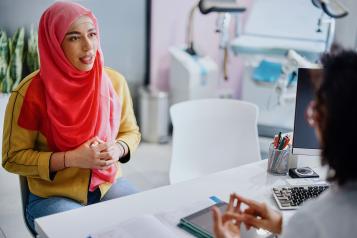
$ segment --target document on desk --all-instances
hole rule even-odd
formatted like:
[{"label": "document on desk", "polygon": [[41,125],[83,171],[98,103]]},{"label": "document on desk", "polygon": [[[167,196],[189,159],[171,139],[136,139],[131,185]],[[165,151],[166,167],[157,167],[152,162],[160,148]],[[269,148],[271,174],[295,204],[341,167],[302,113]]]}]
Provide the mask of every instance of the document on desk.
[{"label": "document on desk", "polygon": [[160,220],[153,215],[142,215],[142,216],[130,219],[121,223],[116,226],[89,236],[89,237],[94,238],[134,238],[138,238],[147,237],[149,233],[151,237],[162,237],[173,238],[177,237],[174,232],[173,232],[161,223]]},{"label": "document on desk", "polygon": [[177,225],[181,218],[214,204],[212,200],[207,199],[207,200],[198,201],[183,207],[173,210],[169,211],[165,211],[155,214],[147,214],[132,218],[122,222],[120,222],[116,225],[107,228],[89,235],[88,238],[138,238],[147,237],[150,233],[150,237],[165,238],[183,237],[192,238],[192,236],[183,230],[177,227]]}]

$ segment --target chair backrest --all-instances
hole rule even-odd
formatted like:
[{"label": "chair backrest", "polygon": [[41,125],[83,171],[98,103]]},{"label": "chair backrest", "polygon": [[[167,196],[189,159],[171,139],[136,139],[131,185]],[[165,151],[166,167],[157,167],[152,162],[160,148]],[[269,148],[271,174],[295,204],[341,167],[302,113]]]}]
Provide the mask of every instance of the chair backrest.
[{"label": "chair backrest", "polygon": [[170,114],[173,126],[173,136],[172,155],[170,169],[170,182],[171,184],[219,171],[231,168],[260,160],[260,153],[257,126],[258,110],[257,106],[253,104],[237,100],[229,99],[204,99],[182,102],[171,106],[170,110]]},{"label": "chair backrest", "polygon": [[22,211],[23,218],[27,228],[33,237],[35,237],[36,236],[34,232],[30,227],[26,218],[26,207],[28,199],[29,194],[29,190],[28,186],[27,179],[25,176],[21,176],[20,174],[19,179],[21,195],[21,199]]}]

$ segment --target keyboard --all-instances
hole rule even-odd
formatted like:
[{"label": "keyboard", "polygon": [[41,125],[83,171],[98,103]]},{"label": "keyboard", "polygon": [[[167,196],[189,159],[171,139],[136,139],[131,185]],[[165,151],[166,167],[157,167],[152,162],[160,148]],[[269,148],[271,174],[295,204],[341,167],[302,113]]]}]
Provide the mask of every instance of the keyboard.
[{"label": "keyboard", "polygon": [[304,202],[309,199],[318,197],[324,191],[330,187],[326,184],[327,185],[311,185],[297,186],[293,186],[277,187],[273,188],[273,195],[278,206],[281,210],[291,210],[296,209]]}]

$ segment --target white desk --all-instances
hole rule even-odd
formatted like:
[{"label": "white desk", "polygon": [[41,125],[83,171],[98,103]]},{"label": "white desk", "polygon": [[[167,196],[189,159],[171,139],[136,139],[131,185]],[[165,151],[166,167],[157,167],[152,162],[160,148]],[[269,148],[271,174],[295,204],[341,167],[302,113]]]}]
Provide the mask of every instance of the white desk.
[{"label": "white desk", "polygon": [[[287,183],[288,176],[274,176],[266,173],[267,161],[264,160],[213,174],[196,179],[143,192],[129,196],[108,201],[62,213],[40,218],[35,220],[35,227],[40,237],[85,237],[89,234],[104,228],[112,226],[130,218],[145,214],[151,214],[182,207],[193,202],[200,201],[214,195],[226,201],[232,192],[236,192],[247,197],[266,202],[272,206],[276,206],[272,196],[271,189],[274,186],[283,185]],[[311,167],[324,178],[327,171],[319,165],[319,160],[315,158],[304,159],[300,157],[299,162],[299,167],[307,165]],[[284,217],[289,217],[294,211],[283,212]]]}]

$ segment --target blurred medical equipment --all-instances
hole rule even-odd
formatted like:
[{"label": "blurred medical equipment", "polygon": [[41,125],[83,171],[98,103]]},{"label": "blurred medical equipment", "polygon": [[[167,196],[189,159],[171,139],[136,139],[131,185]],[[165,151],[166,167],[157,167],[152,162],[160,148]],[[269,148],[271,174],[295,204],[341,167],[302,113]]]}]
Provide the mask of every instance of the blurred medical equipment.
[{"label": "blurred medical equipment", "polygon": [[232,18],[231,14],[225,13],[221,14],[219,14],[217,18],[217,25],[216,32],[220,34],[219,41],[219,48],[223,50],[223,68],[222,66],[223,76],[224,80],[228,80],[228,75],[227,71],[228,59],[229,49],[228,51],[229,43],[230,39],[229,28],[231,22],[231,18]]},{"label": "blurred medical equipment", "polygon": [[313,4],[314,5],[318,8],[320,8],[322,9],[324,13],[333,18],[340,18],[344,17],[348,15],[348,11],[343,4],[336,0],[311,0]]},{"label": "blurred medical equipment", "polygon": [[348,15],[348,10],[340,3],[336,0],[311,0],[312,4],[316,7],[322,9],[322,11],[320,17],[317,22],[317,27],[316,31],[318,32],[322,32],[322,28],[321,30],[322,25],[327,25],[327,39],[328,41],[326,45],[326,51],[327,49],[328,51],[332,44],[334,32],[335,32],[335,22],[333,18],[342,18]]},{"label": "blurred medical equipment", "polygon": [[[289,50],[286,57],[287,61],[282,66],[281,74],[277,82],[275,90],[277,94],[278,98],[278,104],[283,105],[286,101],[295,99],[295,93],[286,93],[287,88],[288,88],[290,83],[295,79],[291,78],[296,76],[298,68],[319,68],[319,64],[314,64],[303,57],[294,50]],[[321,8],[325,14],[332,18],[340,18],[344,17],[348,15],[348,11],[342,4],[337,1],[319,0],[311,0],[314,5],[318,8]],[[324,23],[330,24],[327,31],[328,35],[326,37],[328,40],[326,45],[329,49],[332,43],[333,37],[330,37],[331,32],[331,28],[334,23],[333,19],[324,19],[325,15],[321,14],[320,18],[318,20],[318,25],[317,32],[321,32],[321,27]]]},{"label": "blurred medical equipment", "polygon": [[246,8],[238,5],[235,0],[223,0],[219,1],[215,0],[200,0],[192,8],[189,13],[186,37],[186,47],[171,47],[169,50],[171,58],[170,73],[170,82],[171,104],[174,104],[185,100],[205,98],[211,98],[220,97],[218,90],[220,78],[220,71],[219,67],[215,61],[209,57],[202,55],[196,50],[193,37],[193,23],[195,11],[196,12],[198,8],[202,14],[206,14],[214,12],[218,13],[217,26],[217,31],[220,35],[220,48],[224,50],[224,59],[223,66],[224,78],[227,79],[227,71],[226,67],[228,54],[229,36],[228,28],[231,21],[231,13],[244,12]]},{"label": "blurred medical equipment", "polygon": [[[189,13],[187,28],[186,38],[187,52],[192,55],[196,55],[196,52],[194,48],[193,31],[193,24],[194,14],[198,8],[202,14],[207,14],[213,12],[219,13],[224,15],[226,19],[229,13],[233,13],[244,12],[247,8],[237,5],[236,0],[199,0],[199,2],[192,7]],[[227,24],[229,24],[230,18],[224,22],[223,18],[223,28],[218,27],[217,32],[222,32],[227,28]],[[217,21],[222,21],[221,19]]]},{"label": "blurred medical equipment", "polygon": [[[216,33],[220,34],[219,39],[219,48],[223,50],[223,62],[222,66],[223,76],[224,80],[228,80],[228,75],[227,71],[229,48],[228,50],[230,38],[229,29],[232,19],[232,13],[244,12],[247,8],[237,5],[236,0],[201,0],[198,5],[199,9],[202,14],[206,14],[212,12],[218,12],[216,27]],[[238,14],[234,15],[236,22],[237,27],[239,20],[238,18]]]},{"label": "blurred medical equipment", "polygon": [[[244,31],[240,34],[238,14],[230,14],[244,12],[246,8],[237,4],[235,0],[201,0],[191,9],[188,19],[186,41],[186,47],[171,47],[170,52],[171,57],[170,80],[171,104],[186,100],[204,98],[220,97],[223,95],[218,88],[222,79],[228,80],[227,67],[227,61],[230,48],[243,59],[244,66],[241,99],[255,103],[260,107],[260,115],[258,121],[260,135],[272,136],[278,131],[288,132],[293,130],[294,110],[294,97],[296,90],[296,71],[298,67],[310,66],[318,60],[320,54],[328,50],[331,46],[335,32],[335,18],[345,17],[348,13],[345,7],[336,0],[253,0],[251,12],[246,22]],[[217,13],[217,26],[216,31],[219,35],[219,46],[223,54],[223,63],[218,65],[211,57],[200,55],[195,47],[193,36],[193,23],[194,15],[198,8],[202,14]],[[233,20],[236,20],[236,39],[230,42],[229,27]]]},{"label": "blurred medical equipment", "polygon": [[296,68],[301,67],[317,67],[311,64],[319,59],[319,55],[330,48],[334,34],[335,21],[324,13],[318,8],[313,7],[310,1],[302,0],[255,0],[250,8],[251,12],[246,22],[244,31],[235,39],[231,42],[232,50],[242,58],[244,65],[241,99],[252,102],[258,105],[260,109],[260,114],[258,120],[259,136],[273,137],[279,131],[288,132],[293,130],[294,113],[295,103],[294,96],[296,92]]},{"label": "blurred medical equipment", "polygon": [[169,52],[171,57],[170,68],[170,104],[174,104],[179,102],[193,99],[208,98],[216,97],[217,93],[216,93],[218,85],[219,73],[218,67],[214,60],[207,56],[192,55],[186,52],[184,48],[174,47],[170,47]]},{"label": "blurred medical equipment", "polygon": [[245,11],[245,7],[239,6],[236,2],[236,0],[200,0],[198,4],[199,9],[202,14],[207,14],[212,12],[223,13],[230,13],[241,12]]},{"label": "blurred medical equipment", "polygon": [[287,92],[287,89],[290,85],[296,76],[298,68],[319,68],[319,65],[311,62],[306,59],[299,54],[294,50],[289,50],[286,57],[287,61],[282,65],[281,70],[281,74],[277,81],[275,89],[278,98],[277,101],[278,105],[283,105],[287,102],[294,102],[296,95],[295,93]]}]

